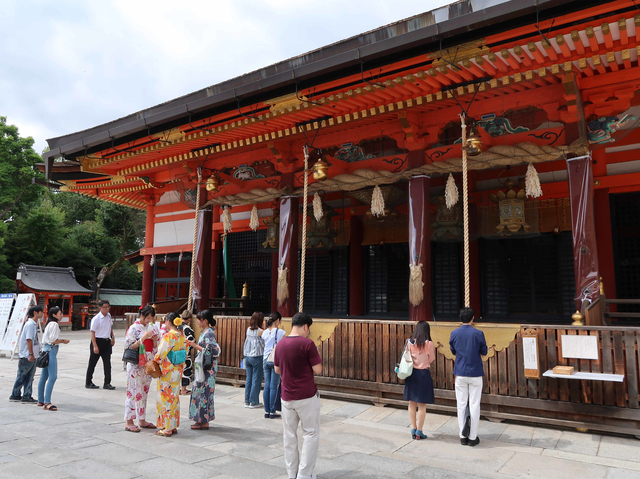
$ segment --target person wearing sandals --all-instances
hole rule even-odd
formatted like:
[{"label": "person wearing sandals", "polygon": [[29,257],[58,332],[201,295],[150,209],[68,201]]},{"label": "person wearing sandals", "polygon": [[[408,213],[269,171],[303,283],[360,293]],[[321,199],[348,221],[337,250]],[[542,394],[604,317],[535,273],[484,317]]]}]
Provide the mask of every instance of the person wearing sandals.
[{"label": "person wearing sandals", "polygon": [[[204,367],[201,374],[197,374],[192,387],[189,411],[189,417],[196,423],[190,426],[192,430],[209,430],[209,422],[215,419],[214,397],[217,369],[217,359],[220,353],[220,349],[213,329],[217,323],[209,309],[197,313],[198,326],[201,330],[198,342],[188,341],[189,346],[197,350],[196,368]],[[212,362],[209,368],[209,361]],[[200,381],[197,379],[205,379]]]},{"label": "person wearing sandals", "polygon": [[434,389],[430,369],[430,365],[436,358],[435,348],[430,336],[430,327],[427,321],[421,321],[417,323],[411,338],[407,341],[406,346],[411,355],[413,363],[413,373],[405,379],[404,399],[409,401],[408,411],[412,427],[411,432],[413,439],[426,439],[427,435],[422,432],[426,415],[426,404],[434,404]]},{"label": "person wearing sandals", "polygon": [[42,340],[45,351],[49,350],[49,361],[48,366],[42,369],[38,387],[38,406],[43,406],[43,409],[51,411],[57,411],[57,407],[51,404],[51,399],[52,391],[57,378],[57,353],[59,348],[59,344],[69,344],[69,339],[59,339],[60,331],[58,321],[64,316],[62,311],[59,307],[55,306],[48,310],[48,317]]},{"label": "person wearing sandals", "polygon": [[272,312],[267,321],[267,329],[263,332],[262,337],[265,343],[264,352],[264,374],[265,382],[263,398],[265,413],[264,417],[273,419],[282,417],[276,411],[276,405],[278,394],[278,388],[280,381],[280,375],[275,373],[274,368],[274,363],[268,361],[269,355],[274,347],[286,334],[284,330],[279,329],[281,322],[281,314],[278,312]]},{"label": "person wearing sandals", "polygon": [[246,332],[246,337],[243,350],[244,360],[244,364],[246,371],[245,400],[245,407],[255,409],[262,407],[259,401],[259,397],[263,376],[264,341],[262,338],[263,330],[264,314],[260,312],[254,312],[251,318],[249,327]]},{"label": "person wearing sandals", "polygon": [[[127,392],[125,402],[125,412],[126,430],[130,432],[140,432],[141,428],[156,429],[155,425],[146,421],[146,409],[147,397],[152,379],[146,372],[144,367],[137,364],[127,363]],[[137,350],[144,344],[145,356],[146,361],[152,361],[157,350],[158,343],[160,339],[160,330],[154,325],[155,309],[151,306],[147,305],[140,310],[139,317],[129,328],[125,337],[125,347]],[[138,419],[138,426],[133,422]]]},{"label": "person wearing sandals", "polygon": [[159,366],[162,374],[158,380],[156,401],[157,405],[157,426],[160,430],[156,434],[167,438],[176,433],[180,420],[180,408],[179,397],[182,374],[186,357],[186,341],[184,335],[177,329],[182,323],[182,319],[174,313],[167,313],[164,323],[168,332],[162,337],[155,359]]},{"label": "person wearing sandals", "polygon": [[[190,348],[187,348],[187,355],[181,381],[181,395],[189,395],[191,391],[188,388],[192,385],[194,372],[193,367],[193,360],[192,360]],[[181,315],[183,323],[178,329],[184,334],[187,344],[191,342],[195,341],[195,334],[189,323],[191,319],[191,313],[186,309]]]}]

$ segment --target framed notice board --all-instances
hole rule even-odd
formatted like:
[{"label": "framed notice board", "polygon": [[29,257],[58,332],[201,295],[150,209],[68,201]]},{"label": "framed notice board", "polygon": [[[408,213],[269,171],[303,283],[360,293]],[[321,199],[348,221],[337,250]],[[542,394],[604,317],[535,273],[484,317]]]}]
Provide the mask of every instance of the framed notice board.
[{"label": "framed notice board", "polygon": [[526,378],[535,379],[540,379],[540,368],[538,352],[538,330],[534,328],[526,328],[522,330],[522,340],[524,364],[524,372]]}]

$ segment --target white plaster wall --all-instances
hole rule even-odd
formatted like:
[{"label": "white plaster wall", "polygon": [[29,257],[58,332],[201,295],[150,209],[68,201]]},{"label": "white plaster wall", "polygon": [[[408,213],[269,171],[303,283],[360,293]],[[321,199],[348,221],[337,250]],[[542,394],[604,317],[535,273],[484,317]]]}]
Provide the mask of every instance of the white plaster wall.
[{"label": "white plaster wall", "polygon": [[182,220],[170,222],[156,223],[154,226],[154,247],[159,247],[172,246],[186,244],[192,244],[195,224],[195,219],[185,219],[187,220]]}]

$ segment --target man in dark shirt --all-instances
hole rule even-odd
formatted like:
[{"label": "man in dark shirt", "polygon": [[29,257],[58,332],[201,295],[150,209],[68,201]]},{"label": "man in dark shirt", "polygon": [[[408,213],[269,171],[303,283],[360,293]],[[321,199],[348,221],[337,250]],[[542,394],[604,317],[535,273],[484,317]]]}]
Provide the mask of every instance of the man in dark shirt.
[{"label": "man in dark shirt", "polygon": [[[313,472],[317,457],[319,442],[320,420],[320,405],[319,396],[313,375],[322,373],[322,362],[314,342],[308,338],[313,320],[309,315],[300,312],[293,315],[291,333],[279,341],[274,356],[274,369],[277,374],[281,374],[281,385],[284,455],[288,476],[293,479],[315,479]],[[303,432],[303,442],[301,454],[298,450],[297,428],[300,421]]]},{"label": "man in dark shirt", "polygon": [[[474,312],[472,308],[461,308],[459,317],[463,324],[451,333],[450,340],[450,350],[456,356],[454,365],[455,387],[461,445],[475,446],[480,443],[477,435],[480,413],[480,405],[484,373],[481,356],[487,355],[487,347],[483,331],[473,328]],[[463,436],[467,403],[469,404],[470,414],[470,430],[468,439]]]}]

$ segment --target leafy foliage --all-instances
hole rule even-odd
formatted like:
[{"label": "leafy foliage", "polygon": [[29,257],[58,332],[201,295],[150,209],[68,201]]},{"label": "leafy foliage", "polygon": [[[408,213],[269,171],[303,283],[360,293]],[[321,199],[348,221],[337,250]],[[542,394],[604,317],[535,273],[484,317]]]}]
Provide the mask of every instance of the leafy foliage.
[{"label": "leafy foliage", "polygon": [[31,183],[33,177],[43,177],[35,165],[43,160],[32,148],[33,138],[20,138],[17,127],[6,125],[6,118],[0,116],[0,214],[5,213],[0,218],[0,292],[14,291],[15,287],[15,273],[19,263],[49,266],[73,267],[78,281],[82,286],[89,287],[95,273],[98,277],[98,283],[106,287],[126,289],[141,289],[142,276],[135,267],[123,260],[124,255],[140,248],[144,241],[145,213],[140,211],[71,193],[50,191]]}]

